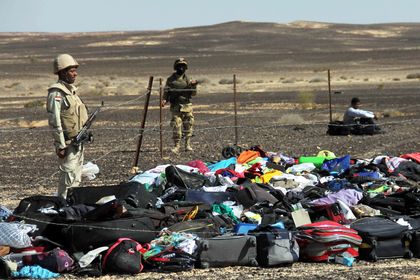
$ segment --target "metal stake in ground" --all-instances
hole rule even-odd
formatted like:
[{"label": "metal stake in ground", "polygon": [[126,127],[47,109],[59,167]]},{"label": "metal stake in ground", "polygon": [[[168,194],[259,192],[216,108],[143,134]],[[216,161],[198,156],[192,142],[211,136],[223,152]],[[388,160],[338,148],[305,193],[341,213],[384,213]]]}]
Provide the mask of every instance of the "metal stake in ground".
[{"label": "metal stake in ground", "polygon": [[237,146],[238,144],[238,129],[237,112],[237,99],[236,82],[236,74],[234,74],[233,77],[233,85],[234,103],[234,124],[235,130],[234,128],[235,134],[235,140],[234,145]]},{"label": "metal stake in ground", "polygon": [[150,76],[148,85],[146,98],[144,106],[143,114],[140,131],[135,157],[131,171],[132,175],[133,174],[137,173],[138,169],[138,164],[140,151],[142,143],[143,138],[143,134],[145,126],[148,109],[153,82],[153,76]]},{"label": "metal stake in ground", "polygon": [[330,122],[332,122],[332,104],[331,83],[330,69],[328,69],[328,83],[329,99],[329,110]]},{"label": "metal stake in ground", "polygon": [[[162,106],[159,106],[160,110],[159,128],[160,144],[160,157],[163,158],[163,144],[162,127],[163,116],[162,111]],[[163,86],[162,85],[162,78],[160,78],[159,81],[159,104],[162,104]]]}]

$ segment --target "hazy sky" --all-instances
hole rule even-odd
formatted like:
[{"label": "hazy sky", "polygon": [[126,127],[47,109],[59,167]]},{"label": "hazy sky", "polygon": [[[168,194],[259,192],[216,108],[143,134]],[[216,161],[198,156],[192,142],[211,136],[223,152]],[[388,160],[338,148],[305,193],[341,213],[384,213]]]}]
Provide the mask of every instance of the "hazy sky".
[{"label": "hazy sky", "polygon": [[46,32],[119,31],[128,30],[156,30],[201,25],[206,25],[236,20],[286,23],[297,20],[349,23],[419,22],[420,22],[420,0],[177,0],[66,0],[0,0],[0,32],[25,32],[29,31]]}]

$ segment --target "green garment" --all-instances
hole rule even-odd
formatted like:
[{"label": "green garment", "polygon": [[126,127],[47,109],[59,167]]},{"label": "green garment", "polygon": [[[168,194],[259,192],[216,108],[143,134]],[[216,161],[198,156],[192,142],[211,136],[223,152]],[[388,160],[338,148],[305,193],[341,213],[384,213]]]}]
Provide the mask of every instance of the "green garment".
[{"label": "green garment", "polygon": [[236,223],[240,222],[239,221],[238,219],[234,214],[232,208],[229,207],[229,206],[222,204],[213,204],[212,207],[212,212],[215,212],[222,215],[225,214],[226,214]]}]

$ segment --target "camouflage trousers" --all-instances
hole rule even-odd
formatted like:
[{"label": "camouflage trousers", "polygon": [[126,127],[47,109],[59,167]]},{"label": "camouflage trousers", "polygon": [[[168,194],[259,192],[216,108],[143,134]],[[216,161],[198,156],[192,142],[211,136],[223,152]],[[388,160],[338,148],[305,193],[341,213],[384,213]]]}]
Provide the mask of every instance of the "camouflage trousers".
[{"label": "camouflage trousers", "polygon": [[63,196],[61,197],[66,198],[67,194],[67,188],[72,187],[78,187],[81,182],[82,169],[84,157],[83,145],[77,147],[70,144],[67,149],[66,155],[64,159],[59,159],[59,164],[60,176],[58,190],[58,196]]},{"label": "camouflage trousers", "polygon": [[171,127],[173,128],[173,138],[174,142],[178,142],[180,141],[182,137],[189,138],[192,136],[193,132],[194,117],[192,112],[180,112],[172,111]]}]

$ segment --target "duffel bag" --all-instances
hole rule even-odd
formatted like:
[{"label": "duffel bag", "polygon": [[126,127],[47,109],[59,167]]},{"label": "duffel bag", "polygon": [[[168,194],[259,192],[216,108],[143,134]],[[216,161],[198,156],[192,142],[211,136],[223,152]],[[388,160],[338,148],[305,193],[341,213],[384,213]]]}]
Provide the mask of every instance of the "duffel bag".
[{"label": "duffel bag", "polygon": [[144,208],[151,208],[155,207],[157,199],[156,195],[147,191],[143,185],[137,182],[130,182],[112,186],[92,187],[85,187],[69,188],[67,195],[67,200],[71,205],[80,204],[93,205],[102,198],[105,197],[114,195],[116,199],[122,200],[133,207]]},{"label": "duffel bag", "polygon": [[63,230],[63,234],[67,244],[67,248],[71,249],[74,252],[86,252],[101,246],[107,246],[120,238],[124,237],[133,239],[141,243],[147,243],[154,239],[156,234],[154,224],[151,218],[147,217],[143,217],[141,218],[124,218],[107,221],[83,222],[79,222],[67,225]]}]

